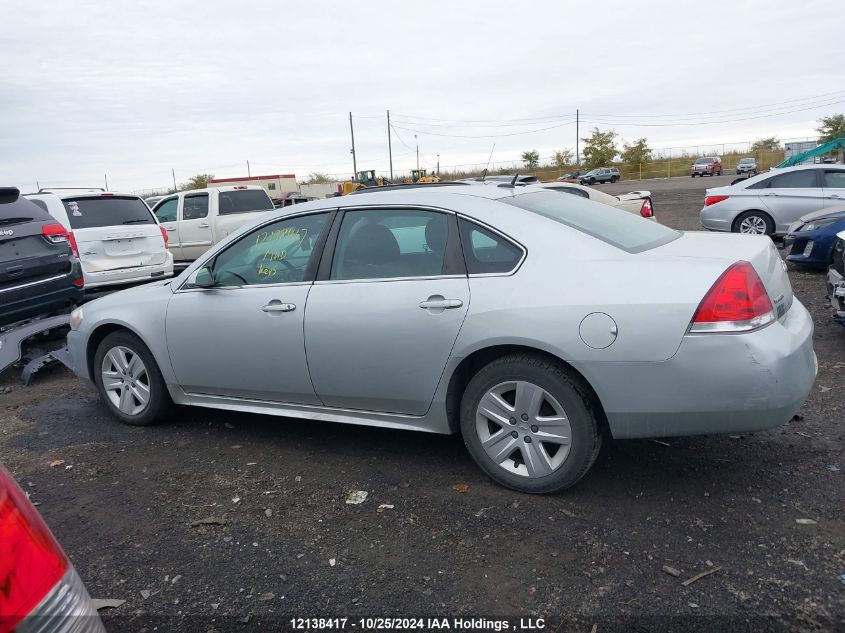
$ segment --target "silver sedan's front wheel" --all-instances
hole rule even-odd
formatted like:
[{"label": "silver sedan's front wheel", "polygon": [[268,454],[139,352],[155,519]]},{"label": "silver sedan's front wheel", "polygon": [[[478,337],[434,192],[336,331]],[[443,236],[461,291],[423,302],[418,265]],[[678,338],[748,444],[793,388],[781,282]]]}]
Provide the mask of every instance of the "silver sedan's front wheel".
[{"label": "silver sedan's front wheel", "polygon": [[149,425],[161,420],[168,414],[172,404],[167,388],[152,353],[138,337],[127,331],[117,331],[109,334],[100,342],[94,355],[93,377],[101,395],[112,414],[126,424],[137,425]]},{"label": "silver sedan's front wheel", "polygon": [[523,477],[543,477],[556,471],[565,461],[569,454],[571,442],[571,428],[564,409],[553,396],[538,385],[525,381],[509,381],[495,386],[488,390],[481,399],[476,410],[476,431],[482,447],[490,458],[507,472]]},{"label": "silver sedan's front wheel", "polygon": [[141,357],[134,351],[124,346],[115,346],[105,353],[100,370],[102,383],[106,396],[116,408],[126,415],[138,415],[149,405],[150,391],[149,375]]},{"label": "silver sedan's front wheel", "polygon": [[470,381],[463,395],[461,406],[461,432],[468,450],[480,467],[498,483],[523,492],[548,493],[563,490],[573,485],[582,478],[598,455],[601,439],[595,414],[597,404],[584,383],[566,367],[548,358],[527,354],[503,356],[481,369]]}]

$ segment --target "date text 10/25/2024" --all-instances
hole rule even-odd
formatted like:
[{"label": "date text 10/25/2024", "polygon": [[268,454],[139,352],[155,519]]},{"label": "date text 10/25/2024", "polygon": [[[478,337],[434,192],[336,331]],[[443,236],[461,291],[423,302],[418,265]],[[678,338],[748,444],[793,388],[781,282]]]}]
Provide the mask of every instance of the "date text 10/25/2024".
[{"label": "date text 10/25/2024", "polygon": [[336,630],[353,629],[363,631],[380,631],[385,630],[408,631],[450,630],[461,631],[537,631],[545,629],[545,620],[541,618],[520,618],[516,621],[481,618],[463,618],[429,617],[423,618],[401,617],[363,617],[361,618],[291,618],[289,622],[293,630],[313,631],[318,630]]}]

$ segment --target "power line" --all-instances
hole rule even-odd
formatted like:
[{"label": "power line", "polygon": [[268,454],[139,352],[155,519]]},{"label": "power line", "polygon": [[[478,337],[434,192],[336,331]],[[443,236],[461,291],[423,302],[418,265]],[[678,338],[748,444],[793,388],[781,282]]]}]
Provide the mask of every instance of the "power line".
[{"label": "power line", "polygon": [[399,126],[393,126],[395,131],[396,128],[415,133],[436,136],[456,138],[496,138],[531,134],[550,130],[573,124],[575,120],[571,120],[555,125],[531,130],[527,131],[484,135],[471,135],[449,134],[426,131]]}]

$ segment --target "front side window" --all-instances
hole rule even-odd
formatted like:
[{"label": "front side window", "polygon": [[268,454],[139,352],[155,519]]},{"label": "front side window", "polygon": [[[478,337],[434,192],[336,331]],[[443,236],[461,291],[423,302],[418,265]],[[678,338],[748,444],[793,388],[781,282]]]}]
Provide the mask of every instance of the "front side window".
[{"label": "front side window", "polygon": [[178,203],[178,198],[170,198],[172,199],[165,200],[161,202],[155,207],[153,212],[160,222],[171,222],[176,221],[177,217]]},{"label": "front side window", "polygon": [[346,212],[341,225],[332,262],[331,279],[340,280],[436,276],[444,273],[448,232],[448,215],[438,212],[418,210],[356,210]]},{"label": "front side window", "polygon": [[463,251],[468,274],[507,273],[515,269],[521,260],[524,252],[520,247],[503,237],[470,221],[461,218],[459,224]]},{"label": "front side window", "polygon": [[155,224],[154,220],[148,206],[139,197],[117,196],[103,196],[101,197],[84,197],[62,200],[67,212],[69,222],[72,229],[80,229],[133,224]]},{"label": "front side window", "polygon": [[845,170],[832,170],[830,171],[825,171],[824,176],[824,186],[827,188],[845,188]]},{"label": "front side window", "polygon": [[183,203],[183,220],[191,220],[204,218],[208,216],[209,200],[209,196],[206,192],[202,194],[185,195]]},{"label": "front side window", "polygon": [[316,244],[326,226],[328,213],[321,213],[281,220],[262,227],[242,237],[215,258],[212,268],[214,283],[219,286],[238,286],[300,282],[305,280],[306,271]]}]

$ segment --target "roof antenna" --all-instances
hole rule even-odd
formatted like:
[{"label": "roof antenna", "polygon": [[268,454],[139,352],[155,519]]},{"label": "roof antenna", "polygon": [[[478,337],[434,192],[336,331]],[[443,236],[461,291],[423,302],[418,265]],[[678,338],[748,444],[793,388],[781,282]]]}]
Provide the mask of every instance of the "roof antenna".
[{"label": "roof antenna", "polygon": [[510,186],[512,188],[514,188],[518,179],[519,175],[518,173],[519,172],[515,173],[511,181]]},{"label": "roof antenna", "polygon": [[486,176],[488,172],[489,165],[491,161],[493,152],[495,148],[495,143],[494,143],[491,149],[490,155],[489,155],[487,164],[484,169],[482,173],[482,177],[481,181],[484,182],[486,178]]}]

